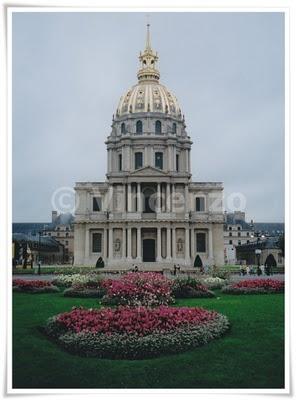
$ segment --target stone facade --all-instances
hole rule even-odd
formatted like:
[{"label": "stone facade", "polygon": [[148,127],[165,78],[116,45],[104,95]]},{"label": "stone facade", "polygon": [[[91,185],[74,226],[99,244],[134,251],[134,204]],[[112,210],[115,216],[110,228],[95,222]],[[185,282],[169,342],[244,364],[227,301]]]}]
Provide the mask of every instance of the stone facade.
[{"label": "stone facade", "polygon": [[220,265],[224,264],[223,243],[223,222],[222,199],[223,187],[221,182],[191,182],[191,140],[187,133],[185,121],[175,96],[159,83],[159,72],[156,65],[159,56],[151,49],[149,29],[148,25],[146,45],[144,52],[140,54],[141,67],[138,73],[138,84],[132,87],[120,100],[118,108],[112,122],[112,130],[106,141],[108,155],[107,182],[78,182],[75,187],[76,195],[76,209],[74,235],[74,261],[76,265],[94,265],[99,257],[103,258],[105,265],[110,268],[123,269],[129,268],[134,264],[147,269],[155,269],[171,267],[175,264],[188,268],[193,266],[195,258],[198,254],[205,265]]}]

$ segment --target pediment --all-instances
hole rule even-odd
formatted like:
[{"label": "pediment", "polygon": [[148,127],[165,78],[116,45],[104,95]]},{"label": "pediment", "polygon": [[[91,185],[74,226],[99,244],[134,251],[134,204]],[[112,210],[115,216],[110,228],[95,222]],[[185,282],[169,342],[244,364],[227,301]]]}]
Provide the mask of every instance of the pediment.
[{"label": "pediment", "polygon": [[132,176],[159,176],[164,177],[162,176],[167,176],[167,173],[159,169],[149,166],[148,167],[144,167],[137,170],[131,173]]}]

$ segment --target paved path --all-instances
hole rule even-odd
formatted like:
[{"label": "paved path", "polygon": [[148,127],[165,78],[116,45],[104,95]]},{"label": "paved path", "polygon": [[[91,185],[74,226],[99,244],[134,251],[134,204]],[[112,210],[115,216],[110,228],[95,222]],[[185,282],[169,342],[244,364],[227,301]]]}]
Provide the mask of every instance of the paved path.
[{"label": "paved path", "polygon": [[[262,275],[258,277],[257,275],[247,275],[243,276],[237,275],[236,274],[231,276],[231,280],[234,281],[246,280],[253,279],[268,279],[272,278],[273,279],[284,280],[284,274],[275,274],[270,276]],[[22,274],[13,275],[14,280],[15,279],[34,280],[44,280],[49,281],[53,280],[56,276],[52,274],[52,275],[48,274],[34,275],[27,274],[21,275]],[[113,278],[118,279],[119,276],[115,275],[114,274]],[[106,276],[105,278],[110,278],[110,276]],[[183,273],[181,277],[183,277],[184,279],[184,277]]]}]

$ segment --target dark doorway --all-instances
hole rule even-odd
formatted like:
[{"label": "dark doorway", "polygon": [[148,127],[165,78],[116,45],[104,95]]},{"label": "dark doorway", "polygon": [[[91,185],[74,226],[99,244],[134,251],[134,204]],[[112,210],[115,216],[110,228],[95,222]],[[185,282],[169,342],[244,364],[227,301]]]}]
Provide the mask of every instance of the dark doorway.
[{"label": "dark doorway", "polygon": [[153,239],[144,239],[143,242],[143,262],[155,262],[155,240]]}]

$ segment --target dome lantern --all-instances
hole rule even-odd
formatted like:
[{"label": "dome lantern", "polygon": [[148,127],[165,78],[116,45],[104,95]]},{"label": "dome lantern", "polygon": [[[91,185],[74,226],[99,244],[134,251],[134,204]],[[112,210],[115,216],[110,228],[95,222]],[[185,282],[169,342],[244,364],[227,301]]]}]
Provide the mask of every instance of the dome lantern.
[{"label": "dome lantern", "polygon": [[139,82],[148,81],[158,81],[160,77],[160,74],[157,68],[157,64],[158,58],[157,52],[154,52],[151,47],[150,30],[150,24],[147,24],[146,44],[144,52],[140,52],[139,61],[140,59],[141,66],[137,74]]}]

